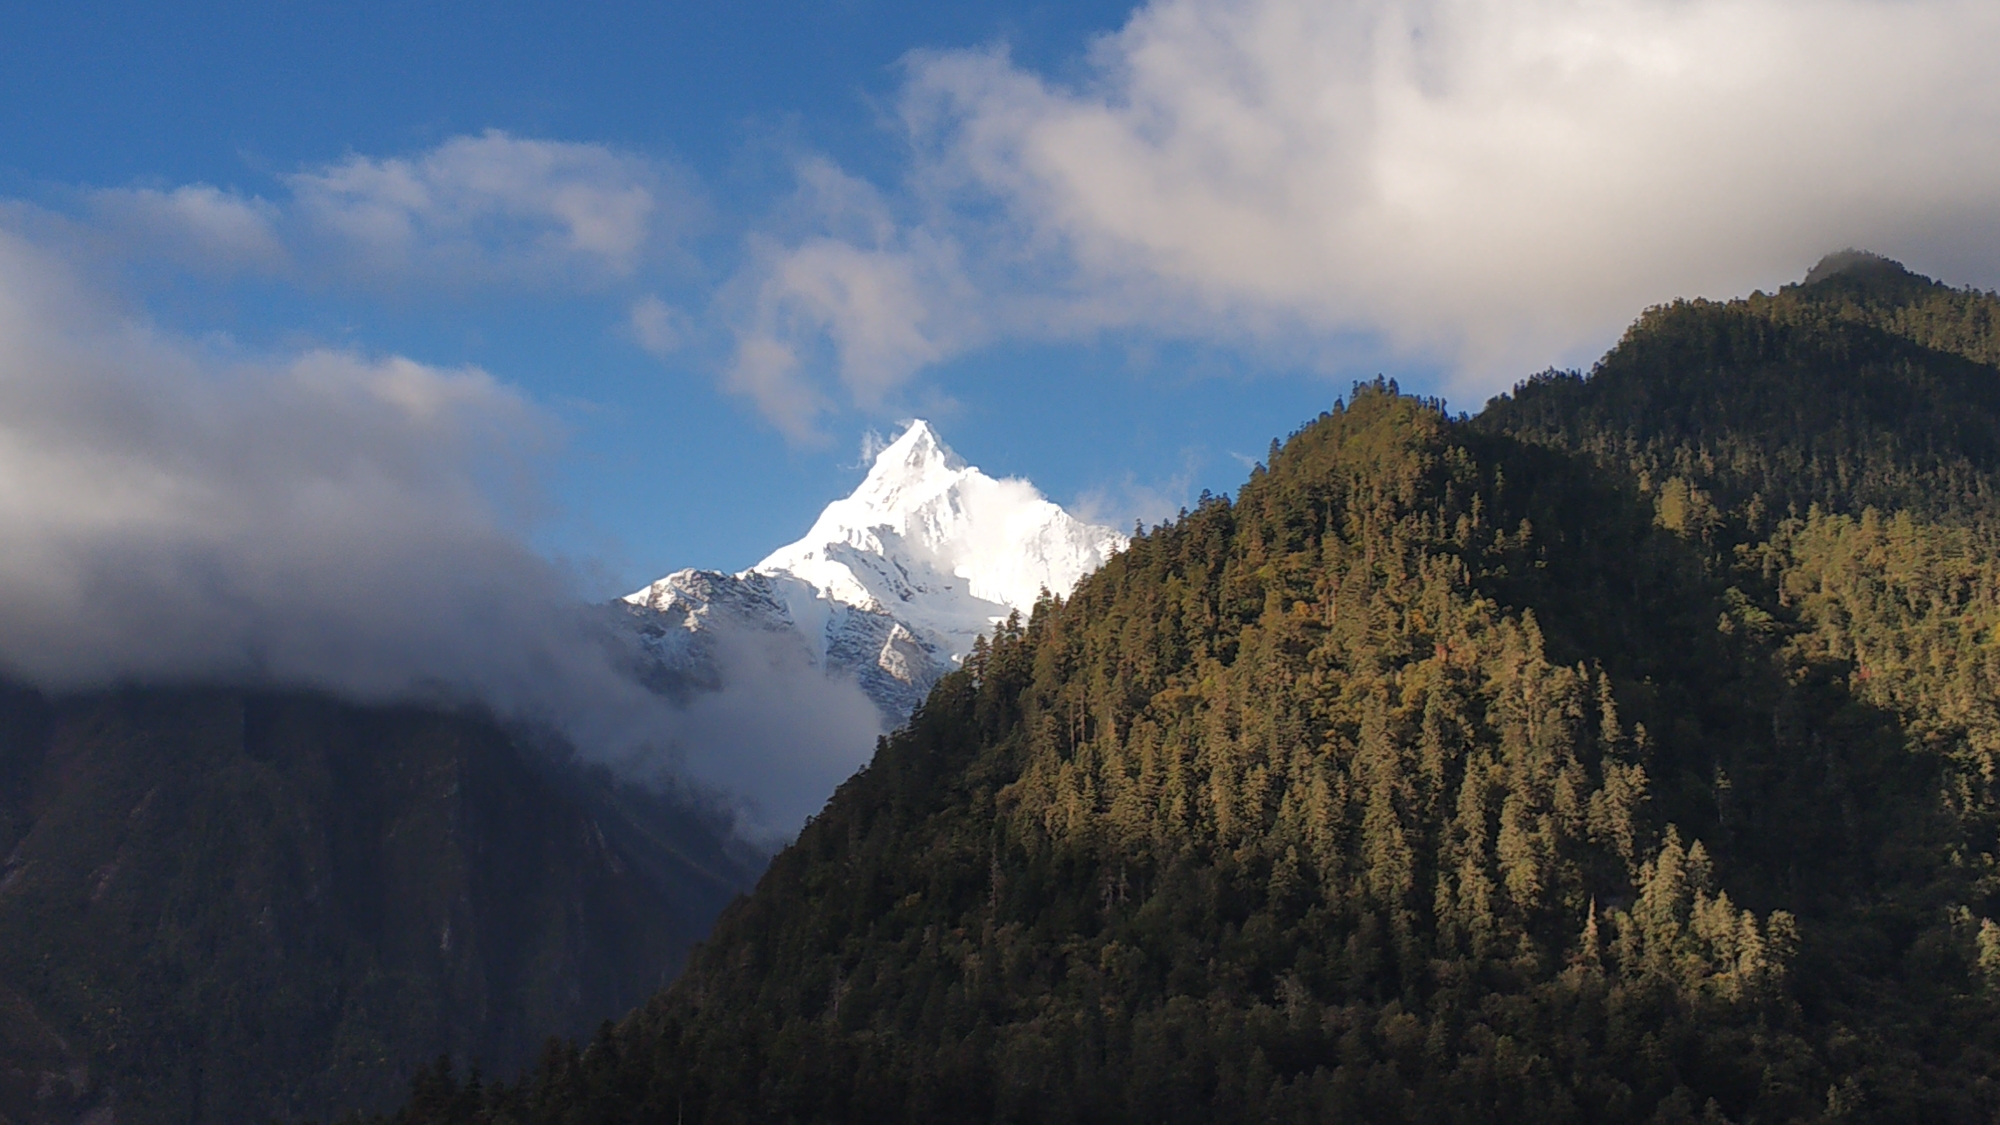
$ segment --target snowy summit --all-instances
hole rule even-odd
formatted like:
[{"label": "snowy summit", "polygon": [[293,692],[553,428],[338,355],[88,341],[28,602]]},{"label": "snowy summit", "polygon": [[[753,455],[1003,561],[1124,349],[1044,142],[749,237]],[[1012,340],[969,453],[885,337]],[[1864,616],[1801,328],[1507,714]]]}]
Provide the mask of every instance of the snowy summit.
[{"label": "snowy summit", "polygon": [[810,662],[828,672],[853,674],[887,717],[900,722],[941,676],[964,659],[976,638],[1015,611],[1027,614],[1044,589],[1061,597],[1127,543],[1115,529],[1079,522],[1023,479],[996,479],[967,464],[943,443],[929,424],[919,419],[879,453],[866,478],[852,495],[829,504],[804,537],[737,575],[693,570],[675,571],[624,599],[650,622],[641,629],[649,649],[666,667],[686,674],[713,667],[717,631],[744,631],[764,638],[793,636]]}]

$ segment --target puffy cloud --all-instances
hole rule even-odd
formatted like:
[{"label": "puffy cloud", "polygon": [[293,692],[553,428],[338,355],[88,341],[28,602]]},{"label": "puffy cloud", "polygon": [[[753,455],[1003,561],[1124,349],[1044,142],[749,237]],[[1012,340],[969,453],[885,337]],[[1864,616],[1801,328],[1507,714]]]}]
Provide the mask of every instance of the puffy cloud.
[{"label": "puffy cloud", "polygon": [[948,263],[938,261],[933,248],[859,247],[836,238],[817,238],[780,250],[769,250],[755,268],[762,272],[753,315],[740,333],[729,385],[751,396],[773,422],[795,437],[807,437],[828,400],[803,378],[801,354],[823,338],[827,343],[827,360],[852,400],[869,410],[881,407],[885,397],[923,368],[975,338],[976,322],[959,306],[948,304],[960,283]]},{"label": "puffy cloud", "polygon": [[892,234],[828,230],[836,246],[803,238],[760,262],[761,276],[794,316],[764,318],[798,355],[818,339],[832,344],[853,399],[878,398],[921,366],[1000,333],[1057,338],[1109,328],[1270,347],[1347,368],[1398,356],[1445,365],[1463,390],[1492,390],[1546,363],[1588,361],[1643,306],[1686,294],[1726,295],[1794,279],[1824,251],[1861,244],[1962,282],[2000,282],[2000,71],[2000,8],[1980,0],[1154,0],[1093,46],[1085,80],[1069,85],[1023,69],[998,50],[922,53],[911,58],[901,107],[915,150],[903,227]]},{"label": "puffy cloud", "polygon": [[1379,0],[1330,5],[1301,0],[1158,0],[1095,49],[1096,85],[1061,89],[991,53],[932,54],[913,63],[908,117],[931,148],[934,178],[1000,201],[1026,241],[1055,247],[1087,283],[1137,300],[1120,312],[1156,327],[1191,322],[1215,330],[1368,330],[1399,350],[1436,353],[1488,381],[1599,343],[1645,304],[1688,293],[1728,292],[1794,277],[1821,252],[1852,242],[1991,277],[2000,223],[2000,70],[1991,65],[2000,9],[1961,0]]},{"label": "puffy cloud", "polygon": [[663,218],[671,225],[685,219],[693,191],[657,163],[601,145],[516,138],[498,130],[475,136],[459,136],[413,158],[353,156],[342,162],[285,177],[299,220],[315,234],[353,257],[353,264],[368,273],[400,276],[413,272],[476,279],[498,276],[626,276],[636,268]]}]

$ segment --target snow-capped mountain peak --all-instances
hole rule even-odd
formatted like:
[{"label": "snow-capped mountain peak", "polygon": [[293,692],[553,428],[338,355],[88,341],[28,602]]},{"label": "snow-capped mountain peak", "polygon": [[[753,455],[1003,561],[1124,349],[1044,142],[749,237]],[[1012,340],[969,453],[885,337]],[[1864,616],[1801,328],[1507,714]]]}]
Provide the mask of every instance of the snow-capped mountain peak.
[{"label": "snow-capped mountain peak", "polygon": [[[965,462],[939,440],[929,424],[919,419],[879,454],[868,475],[852,495],[829,504],[804,538],[776,551],[752,569],[762,573],[799,576],[839,602],[871,609],[927,599],[933,612],[956,619],[968,613],[979,619],[963,643],[1012,610],[1027,611],[1044,588],[1062,596],[1126,542],[1122,535],[1075,520],[1022,479],[993,479]],[[963,634],[970,622],[952,621],[946,631]]]},{"label": "snow-capped mountain peak", "polygon": [[906,509],[947,488],[970,468],[965,461],[942,442],[928,423],[920,418],[879,452],[866,478],[847,500],[879,512],[890,513]]},{"label": "snow-capped mountain peak", "polygon": [[[1063,596],[1127,542],[1116,530],[1079,522],[1020,478],[994,479],[967,463],[942,442],[929,424],[919,419],[882,450],[855,492],[828,505],[805,536],[735,576],[688,571],[673,573],[624,599],[634,606],[666,614],[689,635],[717,627],[722,616],[763,633],[794,631],[812,661],[829,671],[853,671],[884,712],[899,718],[971,650],[972,641],[1016,609],[1025,614],[1044,590]],[[657,631],[660,655],[696,639]]]}]

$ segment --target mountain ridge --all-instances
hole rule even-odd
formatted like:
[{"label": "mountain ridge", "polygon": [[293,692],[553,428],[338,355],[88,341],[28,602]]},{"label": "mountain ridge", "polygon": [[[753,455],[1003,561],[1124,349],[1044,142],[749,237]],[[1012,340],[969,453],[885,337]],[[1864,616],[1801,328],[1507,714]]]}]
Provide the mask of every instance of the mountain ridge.
[{"label": "mountain ridge", "polygon": [[0,1117],[25,1125],[114,1122],[141,1125],[257,1121],[392,1104],[410,1067],[443,1051],[505,1072],[531,1063],[547,1034],[581,1035],[662,985],[725,903],[754,878],[755,863],[713,815],[566,760],[560,746],[475,713],[348,703],[308,691],[225,687],[128,687],[60,697],[0,684],[0,1045]]},{"label": "mountain ridge", "polygon": [[950,674],[723,919],[677,982],[589,1048],[553,1054],[520,1084],[474,1096],[436,1069],[420,1075],[399,1124],[579,1119],[1216,1122],[1247,1121],[1990,1121],[2000,1109],[2000,790],[2000,658],[2000,510],[1991,487],[2000,370],[1984,358],[1998,301],[1897,270],[1822,270],[1812,283],[1736,302],[1682,302],[1649,312],[1592,373],[1543,376],[1464,421],[1377,382],[1297,432],[1241,488],[1140,537],[1102,569]]}]

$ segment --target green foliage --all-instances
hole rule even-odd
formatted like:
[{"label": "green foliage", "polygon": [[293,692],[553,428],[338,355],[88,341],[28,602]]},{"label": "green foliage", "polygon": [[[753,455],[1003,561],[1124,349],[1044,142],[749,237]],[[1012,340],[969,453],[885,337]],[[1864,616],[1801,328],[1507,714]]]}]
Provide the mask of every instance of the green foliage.
[{"label": "green foliage", "polygon": [[438,1071],[396,1122],[792,1121],[1199,1122],[1356,1120],[1394,1122],[1991,1121],[2000,1110],[2000,945],[1995,796],[2000,410],[1993,297],[1949,291],[1891,265],[1861,260],[1822,267],[1810,284],[1728,305],[1692,302],[1650,311],[1590,377],[1543,376],[1465,422],[1377,383],[1281,444],[1232,501],[1216,499],[1141,537],[1072,595],[1000,630],[841,791],[719,927],[675,985],[584,1050],[555,1046],[522,1082],[470,1095]]}]

